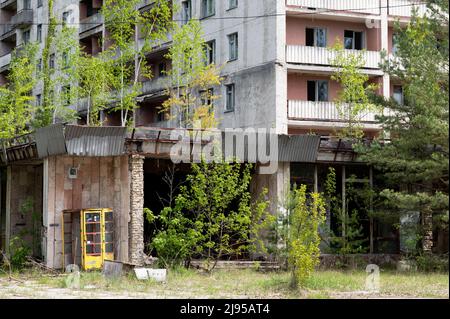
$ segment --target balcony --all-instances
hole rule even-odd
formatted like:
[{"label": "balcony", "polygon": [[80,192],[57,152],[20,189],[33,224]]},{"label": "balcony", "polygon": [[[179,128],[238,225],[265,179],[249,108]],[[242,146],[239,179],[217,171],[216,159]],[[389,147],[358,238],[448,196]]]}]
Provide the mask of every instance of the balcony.
[{"label": "balcony", "polygon": [[33,10],[31,9],[24,9],[20,11],[17,14],[12,17],[11,22],[15,27],[23,28],[29,26],[33,24]]},{"label": "balcony", "polygon": [[79,31],[80,37],[85,37],[97,32],[87,32],[93,30],[102,26],[104,22],[104,18],[103,17],[100,13],[97,13],[93,15],[83,19],[80,22],[80,26]]},{"label": "balcony", "polygon": [[[343,127],[347,124],[345,118],[341,113],[335,102],[317,102],[293,100],[288,100],[288,117],[290,126],[318,128]],[[366,113],[362,114],[358,120],[362,123],[364,128],[369,129],[379,129],[380,127],[376,119],[376,113],[372,111],[367,111]]]},{"label": "balcony", "polygon": [[0,57],[0,73],[1,73],[8,69],[11,61],[11,53],[9,53],[5,55]]},{"label": "balcony", "polygon": [[16,27],[10,20],[9,24],[7,21],[6,24],[0,25],[0,41],[8,40],[9,39],[15,36],[16,32],[15,33]]},{"label": "balcony", "polygon": [[151,97],[155,96],[155,97],[163,95],[167,88],[167,86],[169,79],[166,77],[159,77],[151,80],[149,80],[142,82],[142,94],[146,97]]},{"label": "balcony", "polygon": [[13,9],[17,8],[17,0],[0,0],[0,9]]},{"label": "balcony", "polygon": [[[317,47],[288,45],[286,53],[286,63],[302,64],[324,66],[331,66],[331,61],[335,58],[336,53],[327,48]],[[360,54],[362,53],[365,60],[364,68],[371,69],[379,69],[379,65],[381,61],[381,57],[380,52],[376,51],[345,50],[346,54]]]},{"label": "balcony", "polygon": [[426,4],[422,1],[400,0],[390,0],[389,3],[388,15],[396,17],[403,17],[410,18],[413,13],[413,8],[417,9],[418,15],[420,16],[426,13],[427,9]]},{"label": "balcony", "polygon": [[310,11],[317,10],[319,14],[321,10],[325,10],[336,11],[344,14],[349,13],[353,14],[376,15],[380,15],[380,4],[379,0],[286,0],[286,5],[290,7],[298,7]]}]

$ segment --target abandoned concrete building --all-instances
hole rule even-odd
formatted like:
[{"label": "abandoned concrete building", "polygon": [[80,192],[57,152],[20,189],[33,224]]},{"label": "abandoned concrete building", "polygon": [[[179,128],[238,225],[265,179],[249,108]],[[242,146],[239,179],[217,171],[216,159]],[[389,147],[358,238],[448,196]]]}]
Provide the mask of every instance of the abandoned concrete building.
[{"label": "abandoned concrete building", "polygon": [[[407,0],[353,0],[331,1],[283,0],[245,1],[211,0],[178,0],[181,11],[173,16],[177,22],[199,17],[205,32],[205,39],[210,45],[210,61],[222,66],[223,84],[214,89],[221,97],[214,102],[215,112],[220,118],[220,129],[235,128],[271,129],[278,135],[281,155],[277,171],[269,175],[254,175],[252,187],[255,191],[267,186],[271,200],[271,211],[276,214],[278,200],[284,196],[290,184],[306,184],[311,191],[322,191],[328,167],[336,168],[339,193],[344,196],[349,176],[355,176],[360,182],[377,183],[377,178],[371,168],[357,160],[350,144],[333,136],[334,131],[346,126],[333,101],[339,90],[338,84],[330,78],[333,72],[327,47],[332,47],[336,38],[342,38],[349,53],[355,50],[363,52],[367,64],[360,70],[368,75],[371,82],[380,84],[380,94],[403,103],[402,85],[384,73],[379,66],[382,50],[395,54],[394,20],[407,23],[411,16],[413,5]],[[37,130],[31,134],[4,141],[0,145],[0,246],[3,251],[8,248],[13,237],[22,236],[33,249],[33,254],[43,259],[48,267],[63,268],[66,264],[79,262],[81,245],[79,219],[81,210],[96,208],[111,208],[113,216],[113,251],[115,260],[141,264],[148,234],[143,207],[158,209],[157,193],[162,187],[162,175],[170,164],[170,148],[176,141],[170,139],[170,133],[177,125],[161,116],[156,110],[168,97],[164,95],[163,71],[170,67],[170,62],[164,56],[172,43],[168,42],[146,56],[156,75],[143,83],[136,115],[136,128],[131,132],[120,126],[116,112],[101,111],[104,127],[85,127],[86,101],[80,98],[74,107],[79,113],[79,122],[68,125],[59,124]],[[0,0],[0,85],[6,83],[13,49],[28,41],[41,41],[42,48],[47,26],[47,0]],[[56,0],[55,15],[79,25],[79,41],[86,53],[93,55],[104,50],[100,41],[106,34],[100,11],[102,0]],[[400,231],[391,225],[363,216],[363,229],[368,254],[399,254],[402,249]],[[364,136],[369,139],[377,135],[381,129],[373,113],[368,113],[363,120]],[[436,237],[435,247],[448,252],[448,233]],[[33,92],[38,107],[41,102],[41,86],[37,85]],[[137,10],[145,10],[154,1],[144,0]],[[179,164],[180,178],[189,171],[189,167]],[[88,248],[94,252],[99,248],[92,244]],[[418,10],[425,10],[424,4],[417,4]],[[107,217],[97,217],[105,222]]]}]

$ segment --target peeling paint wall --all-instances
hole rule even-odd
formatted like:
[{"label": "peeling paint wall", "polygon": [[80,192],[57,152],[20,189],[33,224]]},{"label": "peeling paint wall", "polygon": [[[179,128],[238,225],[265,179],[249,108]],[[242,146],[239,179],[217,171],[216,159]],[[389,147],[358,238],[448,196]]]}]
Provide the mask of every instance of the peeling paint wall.
[{"label": "peeling paint wall", "polygon": [[[44,202],[44,219],[45,233],[44,238],[46,253],[46,263],[48,267],[62,268],[62,246],[61,215],[63,210],[72,209],[101,208],[112,208],[114,213],[115,235],[115,260],[128,261],[128,229],[130,201],[128,170],[128,156],[106,157],[88,157],[54,156],[45,159],[44,166],[45,183]],[[77,178],[69,178],[70,167],[78,168]]]}]

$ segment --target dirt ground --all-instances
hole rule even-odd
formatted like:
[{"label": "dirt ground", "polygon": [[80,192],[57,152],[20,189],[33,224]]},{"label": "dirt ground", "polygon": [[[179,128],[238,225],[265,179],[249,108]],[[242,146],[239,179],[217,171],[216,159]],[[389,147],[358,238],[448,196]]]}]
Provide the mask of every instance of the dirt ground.
[{"label": "dirt ground", "polygon": [[353,272],[349,273],[336,271],[317,272],[303,289],[293,291],[289,289],[289,273],[263,273],[255,271],[244,271],[220,271],[207,276],[190,271],[169,274],[167,283],[162,283],[139,281],[131,275],[114,280],[104,278],[100,273],[81,273],[79,284],[73,288],[67,281],[68,275],[62,274],[53,276],[32,274],[22,275],[16,274],[12,280],[5,276],[0,276],[0,299],[151,299],[209,299],[213,298],[234,299],[296,299],[300,298],[321,299],[390,299],[449,298],[449,282],[448,274],[402,274],[387,272],[381,276],[381,290],[377,293],[367,292],[364,288],[365,276],[364,272]]}]

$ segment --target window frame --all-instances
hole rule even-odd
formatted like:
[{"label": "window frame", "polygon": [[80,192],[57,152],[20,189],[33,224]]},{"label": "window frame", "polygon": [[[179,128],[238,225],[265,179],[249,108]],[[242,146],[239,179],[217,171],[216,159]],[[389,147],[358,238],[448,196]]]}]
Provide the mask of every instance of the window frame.
[{"label": "window frame", "polygon": [[[405,105],[405,99],[403,86],[399,85],[393,85],[393,93],[392,97],[398,104],[402,106]],[[398,93],[397,94],[396,89],[400,88],[401,92],[401,100],[400,102],[395,98]]]},{"label": "window frame", "polygon": [[[225,113],[229,112],[233,112],[235,111],[236,103],[236,88],[235,83],[231,83],[226,85],[225,86]],[[229,98],[230,96],[229,92],[231,92],[231,99]],[[231,103],[231,108],[230,105],[230,101]],[[228,90],[231,89],[231,91]]]},{"label": "window frame", "polygon": [[[323,27],[306,27],[305,30],[305,42],[306,46],[308,46],[306,43],[306,37],[307,31],[308,29],[313,30],[313,46],[311,47],[319,47],[326,48],[328,45],[328,32],[327,28]],[[317,34],[318,30],[323,30],[325,35],[325,45],[323,46],[319,46],[318,43],[318,39]]]},{"label": "window frame", "polygon": [[239,1],[237,0],[229,0],[228,5],[228,9],[226,10],[232,10],[238,8],[238,5]]},{"label": "window frame", "polygon": [[[185,0],[181,2],[182,10],[182,25],[184,25],[188,23],[192,18],[192,1],[190,0]],[[186,11],[184,5],[187,4],[187,8],[189,11],[187,16]]]},{"label": "window frame", "polygon": [[[228,39],[229,54],[228,59],[229,62],[238,60],[239,56],[239,39],[238,32],[235,32],[227,35]],[[232,40],[234,37],[234,50],[232,50]]]},{"label": "window frame", "polygon": [[51,53],[49,57],[49,68],[51,69],[55,69],[56,65],[56,57],[55,53]]},{"label": "window frame", "polygon": [[[205,90],[200,90],[199,92],[201,104],[202,106],[206,106],[207,105],[211,107],[214,107],[214,102],[212,98],[208,98],[206,101],[203,95],[205,93],[210,92],[209,97],[210,95],[210,97],[214,95],[214,88],[209,88]],[[204,103],[207,102],[209,103]]]},{"label": "window frame", "polygon": [[216,40],[215,39],[205,42],[204,52],[205,56],[205,65],[217,64],[216,63]]},{"label": "window frame", "polygon": [[31,39],[31,30],[29,29],[27,29],[22,31],[22,43],[25,44],[26,44],[30,43]]},{"label": "window frame", "polygon": [[37,32],[36,36],[37,42],[42,43],[42,30],[43,26],[42,24],[38,24],[37,27]]},{"label": "window frame", "polygon": [[[346,30],[344,30],[344,49],[351,50],[356,50],[361,51],[359,50],[364,50],[366,45],[366,39],[365,41],[366,34],[364,31]],[[352,37],[352,48],[350,49],[346,47],[346,39],[350,37],[346,37],[345,34],[347,32],[352,32],[353,36]],[[359,33],[361,34],[361,49],[356,49],[356,34]]]},{"label": "window frame", "polygon": [[[201,3],[201,19],[205,19],[209,17],[214,16],[216,13],[216,7],[215,0],[202,0]],[[211,11],[210,13],[208,10],[209,8]]]},{"label": "window frame", "polygon": [[[329,102],[329,81],[327,80],[307,80],[307,101],[312,102],[316,102],[314,103],[321,102]],[[320,83],[325,83],[326,85],[326,100],[320,100],[319,98],[320,96],[319,91]],[[308,86],[310,82],[314,82],[314,100],[311,100],[309,94]]]}]

